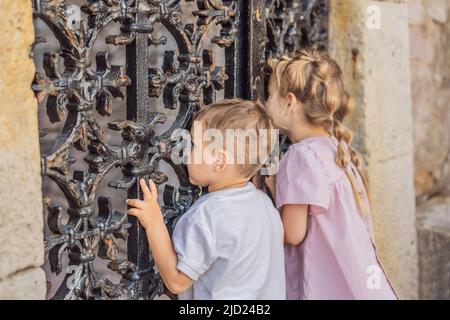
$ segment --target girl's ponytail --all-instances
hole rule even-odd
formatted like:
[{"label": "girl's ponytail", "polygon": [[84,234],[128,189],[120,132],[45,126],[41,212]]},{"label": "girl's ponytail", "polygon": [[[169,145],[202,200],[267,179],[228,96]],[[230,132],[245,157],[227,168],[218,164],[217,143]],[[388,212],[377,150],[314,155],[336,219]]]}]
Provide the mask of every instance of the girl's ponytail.
[{"label": "girl's ponytail", "polygon": [[[355,150],[351,147],[351,143],[353,136],[352,132],[339,121],[335,119],[333,129],[333,134],[338,142],[336,159],[336,163],[342,168],[343,168],[350,182],[357,202],[363,216],[367,216],[369,209],[363,198],[367,195],[368,197],[368,187],[364,172],[362,170],[361,159]],[[350,163],[353,163],[362,179],[365,190],[359,188],[356,179],[356,175],[351,168]]]},{"label": "girl's ponytail", "polygon": [[[336,162],[340,167],[344,169],[350,181],[358,205],[363,216],[367,214],[369,210],[367,203],[363,198],[368,194],[368,188],[367,181],[363,172],[361,158],[351,146],[353,134],[343,123],[344,119],[353,108],[352,100],[344,87],[343,74],[337,63],[326,54],[315,50],[299,50],[293,57],[283,57],[278,60],[271,60],[269,64],[273,71],[272,77],[276,82],[280,94],[285,96],[291,91],[303,105],[306,116],[310,123],[322,126],[338,140]],[[355,166],[364,183],[365,190],[358,189],[357,177],[352,168],[351,163]]]}]

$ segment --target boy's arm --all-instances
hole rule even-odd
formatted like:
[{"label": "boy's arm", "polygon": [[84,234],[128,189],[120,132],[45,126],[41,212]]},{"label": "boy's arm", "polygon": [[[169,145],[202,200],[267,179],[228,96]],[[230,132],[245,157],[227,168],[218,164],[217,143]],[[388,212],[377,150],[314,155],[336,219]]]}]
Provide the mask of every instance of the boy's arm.
[{"label": "boy's arm", "polygon": [[126,203],[135,208],[128,210],[128,214],[135,216],[139,219],[141,225],[145,228],[150,247],[157,267],[164,282],[168,290],[175,294],[182,292],[192,286],[194,281],[176,268],[178,260],[173,244],[163,218],[157,199],[157,189],[153,181],[149,180],[150,190],[143,179],[140,179],[140,185],[144,195],[144,201],[136,199],[128,199]]},{"label": "boy's arm", "polygon": [[178,261],[176,253],[174,249],[173,244],[163,219],[154,222],[154,225],[150,228],[146,230],[146,232],[150,247],[157,267],[169,291],[175,294],[182,292],[192,286],[193,282],[190,278],[176,268]]}]

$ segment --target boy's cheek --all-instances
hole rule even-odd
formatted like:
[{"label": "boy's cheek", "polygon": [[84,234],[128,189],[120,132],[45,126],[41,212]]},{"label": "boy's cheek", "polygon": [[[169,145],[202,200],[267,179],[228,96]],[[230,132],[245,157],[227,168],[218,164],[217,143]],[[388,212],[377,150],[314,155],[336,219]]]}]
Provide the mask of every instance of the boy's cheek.
[{"label": "boy's cheek", "polygon": [[189,178],[190,183],[196,185],[196,174],[195,165],[191,163],[190,162],[187,166]]},{"label": "boy's cheek", "polygon": [[199,185],[199,184],[192,175],[189,175],[189,182],[193,185]]},{"label": "boy's cheek", "polygon": [[207,176],[207,171],[206,173],[207,168],[201,168],[205,166],[192,164],[188,164],[187,167],[188,168],[189,180],[193,185],[202,186],[202,187],[207,186],[207,181],[205,181]]}]

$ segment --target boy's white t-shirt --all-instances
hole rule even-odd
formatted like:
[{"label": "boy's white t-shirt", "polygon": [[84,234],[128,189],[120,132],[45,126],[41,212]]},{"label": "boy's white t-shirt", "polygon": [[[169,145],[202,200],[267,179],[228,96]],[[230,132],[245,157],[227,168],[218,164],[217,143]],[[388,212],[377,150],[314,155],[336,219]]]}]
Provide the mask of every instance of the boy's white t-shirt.
[{"label": "boy's white t-shirt", "polygon": [[284,238],[283,228],[280,216],[267,195],[257,189],[250,181],[245,187],[221,190],[209,193],[201,197],[180,219],[177,223],[173,234],[173,241],[178,260],[177,268],[194,281],[193,286],[178,296],[180,300],[196,299],[281,300],[286,298],[285,285],[284,250],[283,245]]}]

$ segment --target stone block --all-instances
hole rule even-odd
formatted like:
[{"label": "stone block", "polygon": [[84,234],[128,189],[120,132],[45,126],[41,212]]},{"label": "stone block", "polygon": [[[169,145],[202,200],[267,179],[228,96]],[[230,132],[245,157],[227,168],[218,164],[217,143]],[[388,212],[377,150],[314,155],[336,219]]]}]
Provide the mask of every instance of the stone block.
[{"label": "stone block", "polygon": [[0,296],[7,298],[42,298],[44,290],[36,289],[46,285],[42,269],[36,268],[44,263],[43,225],[39,143],[37,113],[37,103],[31,88],[35,70],[33,61],[30,56],[31,45],[34,41],[34,32],[31,3],[27,1],[5,0],[0,2],[0,28],[3,32],[0,38],[0,152],[0,290]]},{"label": "stone block", "polygon": [[45,299],[46,287],[44,271],[40,268],[31,268],[14,274],[0,282],[0,300],[40,300]]}]

